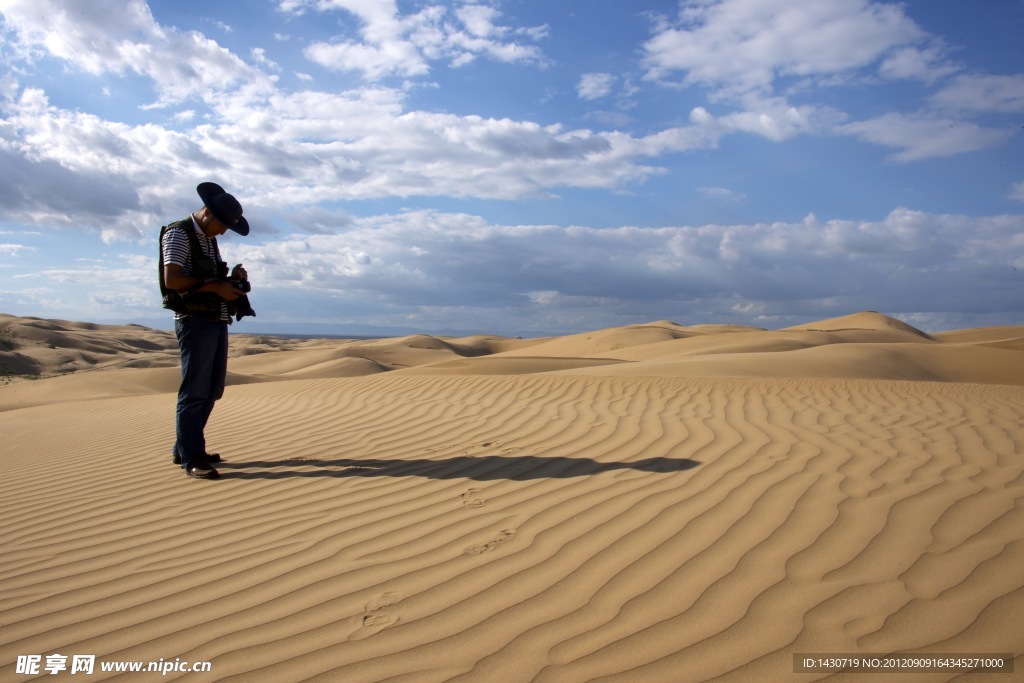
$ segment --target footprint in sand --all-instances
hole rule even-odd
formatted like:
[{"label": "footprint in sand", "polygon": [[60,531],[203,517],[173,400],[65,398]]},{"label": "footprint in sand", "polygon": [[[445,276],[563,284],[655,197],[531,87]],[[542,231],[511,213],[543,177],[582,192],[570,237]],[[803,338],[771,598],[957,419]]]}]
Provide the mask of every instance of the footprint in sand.
[{"label": "footprint in sand", "polygon": [[393,591],[386,592],[376,596],[367,603],[365,607],[365,612],[373,612],[388,606],[394,605],[400,602],[404,597],[402,593]]},{"label": "footprint in sand", "polygon": [[464,554],[478,555],[486,553],[493,550],[512,539],[516,532],[514,529],[505,529],[498,532],[497,537],[485,543],[472,545],[464,549]]},{"label": "footprint in sand", "polygon": [[481,507],[486,504],[486,500],[479,489],[471,488],[461,494],[462,504],[467,507]]},{"label": "footprint in sand", "polygon": [[352,618],[354,630],[348,635],[347,640],[351,641],[364,639],[373,635],[398,622],[400,618],[395,615],[380,612],[383,608],[395,605],[403,599],[403,594],[396,592],[386,592],[376,596],[367,603],[363,613]]},{"label": "footprint in sand", "polygon": [[386,614],[371,614],[367,615],[359,615],[354,618],[356,625],[355,629],[347,638],[348,641],[362,640],[376,634],[399,621],[399,617]]}]

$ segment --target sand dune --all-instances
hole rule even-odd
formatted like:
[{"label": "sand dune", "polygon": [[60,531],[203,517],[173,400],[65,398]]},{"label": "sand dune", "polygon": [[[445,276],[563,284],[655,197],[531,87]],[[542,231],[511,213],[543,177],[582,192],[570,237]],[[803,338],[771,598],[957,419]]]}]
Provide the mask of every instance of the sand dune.
[{"label": "sand dune", "polygon": [[973,679],[953,673],[903,674],[886,680],[1014,680],[1024,668],[1024,386],[1020,326],[928,334],[880,314],[866,313],[780,330],[660,322],[545,340],[415,337],[375,340],[296,340],[234,335],[232,382],[207,431],[212,446],[226,457],[219,482],[189,480],[170,463],[176,370],[172,336],[144,329],[0,317],[27,368],[38,369],[76,343],[101,368],[33,380],[13,376],[1,387],[0,578],[0,678],[14,681],[18,655],[96,654],[100,661],[210,661],[212,673],[170,674],[187,680],[476,681],[576,681],[833,680],[829,673],[793,673],[796,653],[1010,653],[1017,673]]},{"label": "sand dune", "polygon": [[932,339],[931,336],[904,322],[874,311],[867,311],[814,322],[787,328],[793,330],[868,330],[895,331],[926,339]]},{"label": "sand dune", "polygon": [[103,367],[126,364],[141,357],[155,363],[172,364],[176,362],[176,344],[172,335],[138,326],[114,326],[30,318],[21,318],[0,314],[0,373],[20,375],[50,375],[63,372],[73,372],[89,367]]}]

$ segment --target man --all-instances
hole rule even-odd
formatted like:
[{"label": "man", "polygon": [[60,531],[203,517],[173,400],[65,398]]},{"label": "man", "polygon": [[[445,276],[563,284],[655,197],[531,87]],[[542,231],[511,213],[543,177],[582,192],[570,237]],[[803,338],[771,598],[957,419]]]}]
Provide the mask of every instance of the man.
[{"label": "man", "polygon": [[[244,296],[245,292],[225,278],[227,266],[220,259],[216,238],[230,229],[243,236],[249,234],[249,226],[238,200],[217,184],[206,182],[196,187],[204,206],[189,217],[166,226],[161,233],[161,285],[165,307],[175,310],[175,329],[180,351],[182,381],[179,389],[176,410],[176,441],[173,451],[173,463],[180,463],[190,478],[217,479],[219,474],[212,464],[221,460],[220,455],[207,453],[204,431],[215,403],[223,395],[226,377],[228,342],[228,326],[231,322],[229,305]],[[239,264],[234,267],[230,279],[240,283],[247,280],[246,270]]]}]

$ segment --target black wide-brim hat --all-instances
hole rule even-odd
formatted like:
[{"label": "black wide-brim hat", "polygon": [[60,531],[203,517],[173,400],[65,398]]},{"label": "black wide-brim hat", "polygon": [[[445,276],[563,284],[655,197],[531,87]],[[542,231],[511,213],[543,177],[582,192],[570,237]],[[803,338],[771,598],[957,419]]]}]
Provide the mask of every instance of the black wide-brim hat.
[{"label": "black wide-brim hat", "polygon": [[233,195],[226,193],[222,187],[212,182],[205,182],[197,185],[197,191],[205,206],[217,220],[238,234],[245,236],[249,234],[249,225],[247,221],[242,215],[243,210],[239,202]]}]

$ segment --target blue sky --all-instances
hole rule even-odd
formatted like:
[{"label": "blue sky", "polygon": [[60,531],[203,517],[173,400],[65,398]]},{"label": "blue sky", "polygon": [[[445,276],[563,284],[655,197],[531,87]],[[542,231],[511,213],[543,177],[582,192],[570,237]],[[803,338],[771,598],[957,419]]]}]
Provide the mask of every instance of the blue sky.
[{"label": "blue sky", "polygon": [[774,328],[871,308],[931,330],[1021,323],[1024,302],[1024,1],[715,0],[699,2],[591,0],[237,0],[212,4],[187,0],[0,0],[0,312],[75,320],[170,325],[156,290],[156,238],[160,226],[199,208],[195,185],[215,180],[240,198],[253,231],[248,238],[227,235],[220,246],[228,261],[246,263],[258,316],[233,327],[238,332],[555,334],[667,319],[686,324],[730,322]]}]

